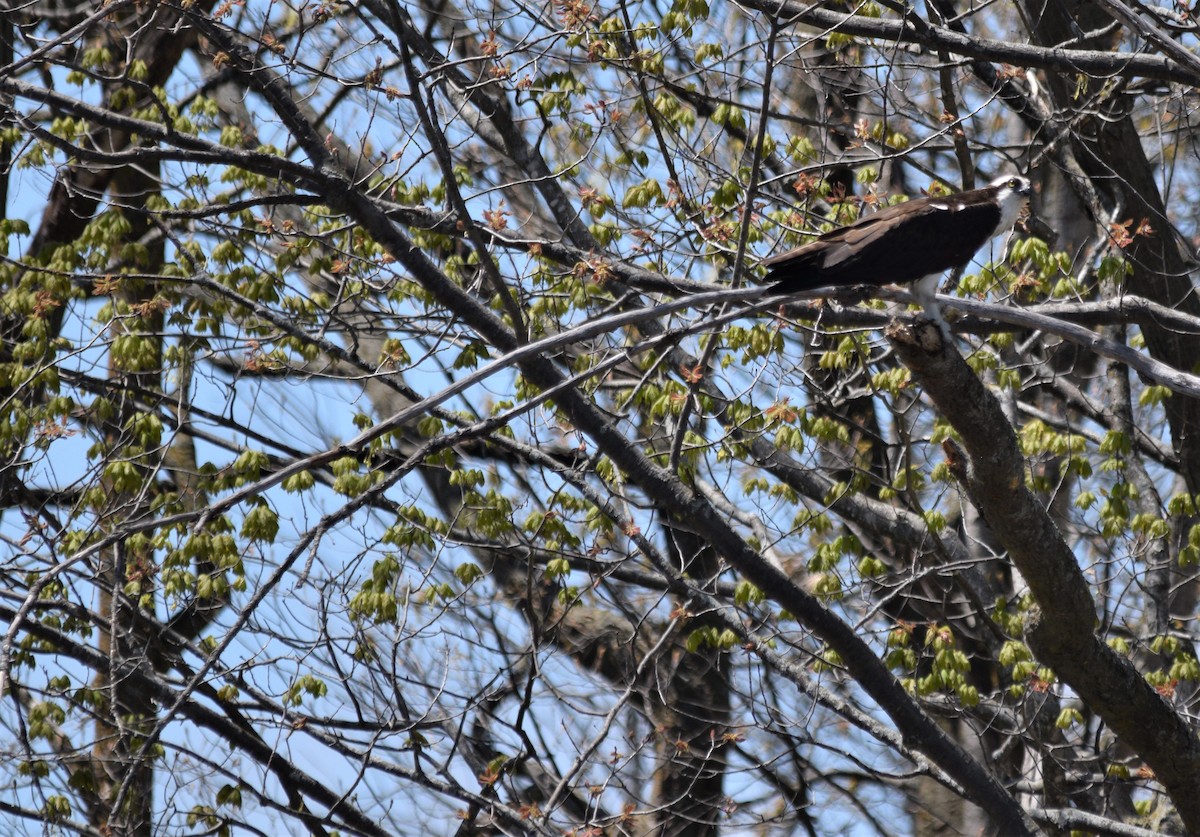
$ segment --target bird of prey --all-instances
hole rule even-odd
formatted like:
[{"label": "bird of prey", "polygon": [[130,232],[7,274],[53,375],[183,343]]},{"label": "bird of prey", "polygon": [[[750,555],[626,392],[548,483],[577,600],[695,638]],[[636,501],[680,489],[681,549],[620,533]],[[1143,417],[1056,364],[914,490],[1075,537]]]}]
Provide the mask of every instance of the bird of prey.
[{"label": "bird of prey", "polygon": [[949,269],[965,267],[979,248],[995,236],[1010,229],[1030,196],[1030,182],[1025,176],[1005,175],[983,188],[943,197],[926,197],[890,206],[861,218],[845,227],[825,233],[810,243],[762,261],[769,270],[764,281],[772,284],[771,293],[789,293],[829,286],[848,286],[864,284],[913,283],[913,293],[931,319],[946,327],[934,300],[939,278]]}]

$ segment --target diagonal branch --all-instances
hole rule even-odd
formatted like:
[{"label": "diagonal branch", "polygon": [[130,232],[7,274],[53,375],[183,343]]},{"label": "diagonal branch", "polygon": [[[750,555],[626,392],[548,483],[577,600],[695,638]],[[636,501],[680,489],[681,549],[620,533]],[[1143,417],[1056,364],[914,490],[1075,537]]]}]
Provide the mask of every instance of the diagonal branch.
[{"label": "diagonal branch", "polygon": [[954,350],[928,331],[891,327],[887,334],[899,357],[962,438],[963,448],[948,444],[946,450],[952,470],[1027,583],[1037,605],[1027,621],[1026,632],[1030,647],[1130,746],[1143,757],[1170,794],[1191,834],[1200,831],[1200,797],[1194,791],[1200,784],[1200,740],[1185,720],[1148,684],[1128,659],[1119,655],[1096,634],[1096,606],[1077,560],[1040,499],[1026,487],[1026,464],[1001,404]]}]

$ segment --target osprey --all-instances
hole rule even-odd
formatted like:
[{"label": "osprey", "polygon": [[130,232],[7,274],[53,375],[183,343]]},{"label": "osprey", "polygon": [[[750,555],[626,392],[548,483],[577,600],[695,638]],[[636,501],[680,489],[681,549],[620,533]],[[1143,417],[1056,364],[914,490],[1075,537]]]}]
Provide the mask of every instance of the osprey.
[{"label": "osprey", "polygon": [[821,235],[814,241],[761,262],[770,269],[764,280],[772,284],[772,292],[790,293],[822,287],[867,284],[914,283],[913,293],[932,320],[944,325],[934,299],[939,278],[948,269],[965,267],[979,248],[993,237],[1011,228],[1030,194],[1030,183],[1025,177],[1005,175],[983,188],[944,197],[926,197],[886,207],[839,229]]}]

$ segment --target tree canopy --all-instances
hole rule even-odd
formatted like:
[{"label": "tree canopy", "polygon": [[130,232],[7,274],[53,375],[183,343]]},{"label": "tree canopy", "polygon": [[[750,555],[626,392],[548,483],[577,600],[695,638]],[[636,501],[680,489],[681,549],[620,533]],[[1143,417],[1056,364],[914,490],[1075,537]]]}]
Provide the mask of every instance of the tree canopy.
[{"label": "tree canopy", "polygon": [[[1200,306],[1193,284],[1200,224],[1197,22],[1189,5],[1094,2],[1012,4],[662,0],[259,2],[38,0],[6,4],[0,22],[0,722],[5,833],[108,835],[850,835],[1200,834],[1197,625],[1200,555]],[[1008,171],[1034,180],[1031,213],[944,285],[949,342],[894,288],[763,295],[761,260],[902,199],[977,187]]]}]

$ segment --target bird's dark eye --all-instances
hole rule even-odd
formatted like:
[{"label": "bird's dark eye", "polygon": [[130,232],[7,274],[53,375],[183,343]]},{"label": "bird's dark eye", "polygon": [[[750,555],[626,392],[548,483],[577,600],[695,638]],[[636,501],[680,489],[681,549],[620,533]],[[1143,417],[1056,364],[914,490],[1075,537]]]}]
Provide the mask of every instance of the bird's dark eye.
[{"label": "bird's dark eye", "polygon": [[1018,179],[1014,178],[1010,178],[1007,184],[1008,188],[1013,189],[1017,189],[1019,185]]}]

